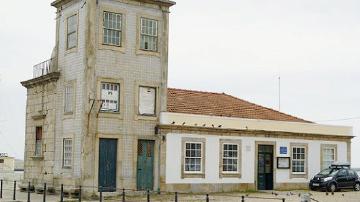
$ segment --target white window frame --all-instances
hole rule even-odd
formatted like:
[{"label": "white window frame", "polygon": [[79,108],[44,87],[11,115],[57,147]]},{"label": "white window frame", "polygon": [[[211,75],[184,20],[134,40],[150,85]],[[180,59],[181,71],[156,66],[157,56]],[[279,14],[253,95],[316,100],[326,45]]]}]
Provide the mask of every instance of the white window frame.
[{"label": "white window frame", "polygon": [[[322,157],[322,163],[321,161],[322,168],[320,169],[324,169],[327,168],[333,163],[336,161],[336,153],[337,151],[335,146],[329,146],[325,145],[324,147],[323,145],[322,151],[323,152],[321,152],[323,156]],[[331,160],[326,160],[325,157],[327,154],[326,155],[326,150],[332,150],[333,154],[332,153],[333,159]],[[327,165],[326,167],[324,166]]]},{"label": "white window frame", "polygon": [[74,89],[73,85],[66,85],[64,89],[64,113],[72,113],[74,109],[73,103],[74,97]]},{"label": "white window frame", "polygon": [[[203,172],[203,157],[204,159],[203,150],[203,142],[197,142],[187,141],[185,142],[184,143],[184,157],[183,161],[184,165],[184,170],[183,170],[185,174],[202,174]],[[200,144],[200,157],[187,157],[186,154],[186,150],[187,152],[186,145],[188,144]],[[186,160],[187,158],[192,159],[200,159],[200,170],[198,171],[186,171]]]},{"label": "white window frame", "polygon": [[[121,91],[120,90],[121,85],[120,83],[106,82],[101,82],[100,85],[100,97],[102,104],[100,110],[100,112],[107,113],[119,113],[120,111],[120,95]],[[109,89],[104,89],[104,85],[108,85],[117,86],[118,95],[117,98],[116,103],[117,101],[117,108],[115,109],[104,109],[103,107],[104,103],[108,102],[112,102],[116,101],[114,100],[103,99],[102,95],[102,91],[104,90],[108,90]]]},{"label": "white window frame", "polygon": [[[122,37],[123,27],[123,14],[109,11],[103,11],[103,27],[102,31],[103,33],[102,40],[102,44],[105,45],[111,46],[122,47],[123,35]],[[105,22],[106,16],[107,13],[109,17],[110,16],[115,17],[115,21],[112,22],[116,24],[115,25],[119,23],[120,25],[119,29],[115,26],[106,27],[106,24],[110,24]],[[107,35],[106,32],[107,31],[108,31],[114,34],[114,33],[118,33],[119,43],[120,44],[113,43],[112,38],[114,37],[108,37],[108,42],[105,42],[105,37],[111,35],[109,36],[114,36],[111,34]],[[118,23],[118,17],[120,18]],[[109,41],[110,39],[110,43]],[[116,37],[115,38],[116,40]]]},{"label": "white window frame", "polygon": [[72,167],[73,157],[73,142],[72,138],[64,138],[63,141],[63,168],[70,168]]},{"label": "white window frame", "polygon": [[[307,156],[305,155],[307,155],[306,148],[305,146],[292,146],[292,151],[291,155],[292,153],[291,160],[291,170],[292,174],[306,174],[306,160]],[[293,162],[304,162],[304,171],[302,172],[295,172],[294,169]],[[304,159],[294,159],[294,155],[299,153],[295,153],[294,151],[294,147],[296,149],[301,148],[299,149],[304,149]],[[301,154],[300,152],[299,154]]]},{"label": "white window frame", "polygon": [[[78,39],[78,14],[74,14],[72,15],[68,17],[67,16],[66,23],[66,49],[69,50],[77,47]],[[69,31],[69,20],[72,18],[74,18],[75,21],[75,25],[73,26],[76,26],[75,30],[74,30],[70,32]],[[74,35],[75,35],[76,42],[75,45],[70,47],[69,44],[70,40],[69,39],[70,36]]]},{"label": "white window frame", "polygon": [[[159,22],[158,20],[145,17],[141,17],[140,20],[140,40],[139,38],[140,44],[140,50],[154,52],[158,52],[159,48]],[[154,45],[155,47],[150,48],[148,43],[147,48],[146,46],[146,41],[143,42],[143,38],[145,40],[146,37],[149,40],[155,40]],[[154,27],[147,26],[145,25],[151,23],[155,23],[152,25],[156,26]]]},{"label": "white window frame", "polygon": [[[221,169],[222,173],[227,174],[238,174],[240,171],[239,166],[240,160],[239,160],[240,155],[238,154],[240,154],[239,149],[240,151],[240,145],[235,143],[228,143],[226,142],[221,144],[222,148],[221,147],[222,151],[222,155],[221,158],[222,162],[222,166]],[[224,159],[230,159],[235,160],[237,161],[237,165],[236,169],[238,170],[234,171],[224,171]],[[225,157],[224,154],[225,156],[225,151],[224,146],[227,145],[236,145],[237,147],[236,153],[237,151],[237,156],[235,157]]]}]

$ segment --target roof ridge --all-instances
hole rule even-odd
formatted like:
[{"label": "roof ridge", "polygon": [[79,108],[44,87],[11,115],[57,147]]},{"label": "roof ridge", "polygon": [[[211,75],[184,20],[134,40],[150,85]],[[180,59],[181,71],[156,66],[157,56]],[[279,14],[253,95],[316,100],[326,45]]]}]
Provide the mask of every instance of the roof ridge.
[{"label": "roof ridge", "polygon": [[169,88],[167,89],[178,90],[190,92],[201,93],[214,94],[223,95],[227,95],[226,93],[222,92],[223,93],[217,92],[212,92],[208,91],[196,90],[185,89],[175,88]]},{"label": "roof ridge", "polygon": [[240,101],[248,103],[250,105],[272,111],[273,112],[278,113],[284,116],[290,117],[304,122],[311,123],[315,123],[292,115],[284,113],[274,109],[257,104],[254,103],[247,100],[242,99],[237,97],[223,92],[224,93],[213,92],[197,90],[184,89],[176,88],[168,88],[169,90],[180,91],[188,92],[193,93],[201,93],[206,94],[221,95],[226,96]]},{"label": "roof ridge", "polygon": [[225,95],[233,98],[239,100],[246,102],[252,105],[264,108],[270,110],[274,112],[280,113],[280,114],[292,117],[298,119],[302,120],[306,122],[313,123],[313,122],[306,120],[302,118],[299,118],[299,117],[288,114],[274,109],[272,108],[261,105],[251,102],[247,100],[245,100],[241,98],[235,97],[235,96],[224,93]]}]

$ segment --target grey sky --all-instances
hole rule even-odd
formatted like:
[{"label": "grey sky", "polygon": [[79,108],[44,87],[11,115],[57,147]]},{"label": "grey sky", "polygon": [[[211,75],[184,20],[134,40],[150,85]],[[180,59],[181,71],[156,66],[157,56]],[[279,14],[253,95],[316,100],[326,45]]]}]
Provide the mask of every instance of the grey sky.
[{"label": "grey sky", "polygon": [[[255,0],[238,1],[230,0],[178,0],[177,5],[172,8],[170,32],[169,79],[169,86],[209,91],[225,92],[271,108],[277,108],[277,77],[281,74],[282,82],[281,111],[313,121],[360,117],[360,47],[360,0],[279,0],[275,1]],[[33,1],[13,0],[3,2],[0,8],[0,130],[0,152],[7,152],[19,158],[23,157],[26,90],[18,82],[32,78],[32,65],[49,58],[55,41],[55,10],[49,6],[51,0]],[[360,130],[360,118],[343,121],[320,122],[325,124],[346,125],[354,126],[354,135],[359,136]],[[360,153],[360,137],[353,140],[352,154],[354,166],[360,167],[360,158],[355,155]]]}]

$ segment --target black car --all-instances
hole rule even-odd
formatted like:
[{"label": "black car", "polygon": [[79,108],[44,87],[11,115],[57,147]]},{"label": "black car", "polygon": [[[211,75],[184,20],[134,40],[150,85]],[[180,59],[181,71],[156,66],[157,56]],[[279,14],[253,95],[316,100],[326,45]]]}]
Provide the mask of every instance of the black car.
[{"label": "black car", "polygon": [[344,166],[332,166],[328,168],[323,170],[319,173],[312,179],[311,180],[309,184],[309,188],[312,190],[326,190],[330,192],[334,192],[337,190],[351,188],[349,189],[354,189],[355,191],[359,191],[360,189],[360,179],[357,173],[353,170],[348,167]]}]

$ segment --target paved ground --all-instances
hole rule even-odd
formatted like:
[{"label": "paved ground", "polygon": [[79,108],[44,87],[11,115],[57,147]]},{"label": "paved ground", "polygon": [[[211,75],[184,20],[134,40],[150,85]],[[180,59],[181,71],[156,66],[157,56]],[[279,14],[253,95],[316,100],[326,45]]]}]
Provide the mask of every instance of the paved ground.
[{"label": "paved ground", "polygon": [[[277,195],[272,194],[271,192],[261,193],[225,193],[211,194],[209,197],[210,201],[229,202],[241,202],[241,196],[248,196],[244,198],[246,202],[281,202],[284,197],[286,202],[300,202],[301,198],[298,194],[304,194],[309,192],[301,191],[294,191],[292,192],[276,192]],[[320,202],[360,202],[360,192],[347,191],[345,192],[337,192],[333,195],[329,194],[327,196],[325,192],[310,192],[312,198]],[[178,194],[178,202],[206,202],[206,195],[184,194]],[[156,195],[151,195],[151,201],[158,202],[162,202],[175,201],[174,198],[175,198],[173,194],[164,194],[160,195],[154,194]],[[137,202],[146,201],[146,196],[130,196],[126,197],[126,201],[133,202]],[[1,202],[8,202],[12,201],[12,192],[8,190],[4,190],[3,199],[0,199]],[[27,194],[22,192],[17,192],[16,201],[27,202]],[[31,201],[37,202],[41,202],[43,200],[43,196],[40,194],[31,193]],[[104,197],[103,201],[110,202],[115,202],[121,201],[121,196],[114,197]],[[47,202],[59,202],[59,195],[47,195]],[[65,201],[79,201],[76,199],[67,199],[66,197]],[[82,200],[88,202],[96,202],[100,200]]]}]

